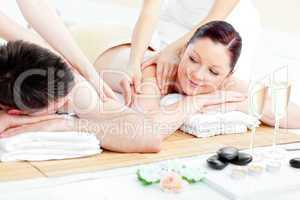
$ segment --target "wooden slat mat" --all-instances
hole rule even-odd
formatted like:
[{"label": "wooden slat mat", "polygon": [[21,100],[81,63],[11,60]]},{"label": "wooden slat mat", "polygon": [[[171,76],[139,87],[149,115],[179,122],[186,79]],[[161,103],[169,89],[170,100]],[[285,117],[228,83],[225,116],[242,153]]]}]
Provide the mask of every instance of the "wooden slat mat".
[{"label": "wooden slat mat", "polygon": [[[71,159],[56,161],[9,163],[0,163],[0,181],[9,180],[21,180],[30,178],[34,178],[42,176],[51,177],[56,176],[67,175],[76,173],[89,172],[123,167],[149,163],[169,159],[205,154],[214,152],[222,146],[234,146],[241,149],[249,148],[250,137],[250,133],[231,135],[226,135],[207,138],[197,138],[179,131],[178,131],[164,141],[162,151],[159,153],[149,153],[145,154],[135,153],[117,153],[105,151],[99,155],[86,158],[75,159]],[[259,147],[271,145],[272,141],[272,136],[273,128],[262,127],[257,130],[257,134],[254,146]],[[284,133],[279,134],[278,141],[282,144],[287,143],[300,142],[300,136],[291,132],[284,131]]]},{"label": "wooden slat mat", "polygon": [[40,178],[44,177],[46,176],[28,162],[9,162],[7,163],[0,163],[0,182],[5,181],[14,181],[27,179]]}]

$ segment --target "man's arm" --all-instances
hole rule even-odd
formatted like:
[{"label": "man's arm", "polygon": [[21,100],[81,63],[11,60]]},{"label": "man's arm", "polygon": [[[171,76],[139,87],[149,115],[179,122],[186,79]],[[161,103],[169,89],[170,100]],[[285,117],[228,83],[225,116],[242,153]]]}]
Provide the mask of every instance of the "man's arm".
[{"label": "man's arm", "polygon": [[161,139],[158,134],[153,135],[148,132],[143,132],[143,130],[139,129],[145,122],[140,119],[133,117],[124,115],[117,118],[99,122],[98,121],[82,119],[56,119],[39,122],[32,124],[28,124],[24,125],[14,128],[9,129],[1,134],[0,138],[4,138],[14,136],[14,135],[28,132],[45,131],[54,131],[58,132],[63,131],[71,131],[91,133],[95,133],[101,144],[101,147],[108,150],[120,152],[156,152],[160,151]]},{"label": "man's arm", "polygon": [[[3,138],[9,136],[19,133],[31,131],[71,131],[92,132],[97,134],[103,148],[114,151],[125,152],[156,152],[160,151],[161,145],[163,138],[174,132],[183,124],[185,120],[206,105],[217,104],[225,101],[220,98],[220,94],[185,97],[182,101],[145,114],[137,112],[127,107],[122,105],[118,101],[111,100],[101,103],[97,94],[93,87],[86,81],[80,81],[81,86],[76,86],[71,92],[69,105],[73,107],[80,119],[75,119],[71,122],[64,119],[55,119],[22,126],[8,130],[1,134]],[[242,100],[239,95],[232,94],[227,97],[226,101],[233,101]],[[86,101],[90,99],[93,101]]]}]

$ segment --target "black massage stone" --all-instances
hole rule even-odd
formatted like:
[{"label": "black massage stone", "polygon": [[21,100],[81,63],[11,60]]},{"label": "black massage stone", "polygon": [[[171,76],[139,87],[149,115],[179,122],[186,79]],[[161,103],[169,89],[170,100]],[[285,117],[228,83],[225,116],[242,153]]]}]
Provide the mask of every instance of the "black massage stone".
[{"label": "black massage stone", "polygon": [[299,158],[295,158],[291,159],[289,163],[290,163],[291,167],[296,168],[300,168],[300,156]]},{"label": "black massage stone", "polygon": [[249,164],[252,160],[252,156],[250,154],[239,152],[237,157],[229,162],[236,165],[238,165],[243,166]]},{"label": "black massage stone", "polygon": [[226,147],[219,149],[217,152],[217,154],[220,160],[229,162],[237,158],[239,152],[237,148],[233,147]]},{"label": "black massage stone", "polygon": [[213,169],[220,170],[224,169],[228,164],[228,162],[221,161],[217,155],[213,155],[215,156],[212,156],[207,159],[207,163],[209,167]]}]

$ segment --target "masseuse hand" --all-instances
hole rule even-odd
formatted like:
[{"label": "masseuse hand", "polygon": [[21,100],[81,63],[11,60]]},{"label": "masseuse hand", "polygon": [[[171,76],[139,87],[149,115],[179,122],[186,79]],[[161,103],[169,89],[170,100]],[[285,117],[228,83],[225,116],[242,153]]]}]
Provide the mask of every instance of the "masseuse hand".
[{"label": "masseuse hand", "polygon": [[[101,77],[100,78],[100,84],[96,84],[96,88],[97,87],[99,87],[95,89],[98,91],[98,92],[100,96],[101,100],[105,101],[109,98],[116,100],[117,100],[117,99],[113,91]],[[93,84],[94,85],[95,87],[95,84]]]},{"label": "masseuse hand", "polygon": [[178,67],[180,60],[179,51],[175,49],[172,45],[170,45],[153,57],[146,61],[142,64],[142,68],[144,68],[151,65],[156,65],[156,71],[157,83],[162,94],[167,94],[168,90],[168,87],[171,82],[173,77],[176,75]]},{"label": "masseuse hand", "polygon": [[87,71],[85,72],[89,75],[85,76],[78,71],[71,63],[66,60],[67,59],[62,58],[67,64],[73,72],[78,74],[91,83],[91,84],[97,92],[99,95],[101,100],[104,101],[108,100],[109,98],[117,101],[118,100],[114,92],[113,91],[102,78],[92,65],[88,64],[89,67],[86,68]]},{"label": "masseuse hand", "polygon": [[120,82],[120,86],[122,89],[123,97],[124,95],[126,105],[130,107],[133,102],[134,98],[134,94],[139,93],[139,89],[141,84],[142,75],[141,68],[139,65],[134,65],[136,66],[129,65],[124,71],[124,75]]},{"label": "masseuse hand", "polygon": [[35,116],[17,115],[10,115],[2,111],[0,113],[0,138],[1,138],[4,131],[8,129],[13,127],[17,127],[26,124],[30,124],[39,122],[47,120],[54,119],[63,118],[63,116],[61,115],[54,115],[56,114],[51,115]]},{"label": "masseuse hand", "polygon": [[[107,99],[112,99],[117,100],[115,93],[113,91],[102,78],[97,72],[92,65],[92,70],[88,71],[88,75],[89,74],[86,78],[96,90],[99,95],[101,100],[104,101],[109,100]],[[73,69],[75,70],[74,67]]]}]

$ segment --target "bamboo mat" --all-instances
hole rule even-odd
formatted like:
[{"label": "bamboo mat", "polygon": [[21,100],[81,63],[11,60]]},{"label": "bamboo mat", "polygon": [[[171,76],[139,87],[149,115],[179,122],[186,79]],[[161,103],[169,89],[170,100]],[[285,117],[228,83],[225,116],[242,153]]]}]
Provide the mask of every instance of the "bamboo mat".
[{"label": "bamboo mat", "polygon": [[[212,153],[222,146],[234,146],[240,149],[245,149],[249,147],[250,133],[231,135],[225,135],[206,138],[197,138],[179,131],[164,140],[161,153],[116,153],[107,151],[103,151],[100,155],[85,158],[75,159],[71,159],[56,161],[30,162],[22,162],[0,163],[0,181],[7,181],[20,180],[43,177],[50,177],[74,174],[77,173],[90,172],[130,166],[149,163],[169,159]],[[272,133],[273,129],[268,127],[261,127],[257,129],[257,134],[254,146],[259,147],[271,145],[272,141]],[[295,134],[290,131],[288,133],[285,129],[284,133],[278,134],[278,142],[281,144],[297,142],[300,142],[300,135]]]}]

